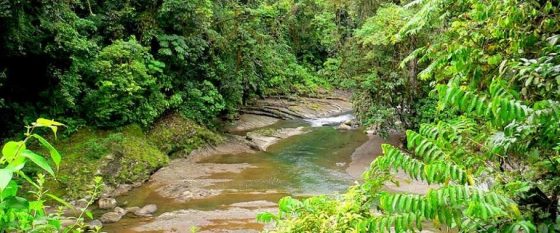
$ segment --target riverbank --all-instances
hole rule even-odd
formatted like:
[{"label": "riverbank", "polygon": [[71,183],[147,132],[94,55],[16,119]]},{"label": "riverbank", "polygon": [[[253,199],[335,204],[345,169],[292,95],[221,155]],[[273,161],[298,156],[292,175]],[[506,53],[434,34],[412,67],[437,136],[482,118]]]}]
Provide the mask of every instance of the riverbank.
[{"label": "riverbank", "polygon": [[[242,153],[235,155],[228,154],[208,156],[196,162],[192,159],[177,159],[171,162],[171,165],[158,171],[150,182],[119,198],[119,203],[127,203],[124,207],[141,206],[149,204],[157,204],[158,210],[153,217],[138,218],[130,214],[117,223],[107,225],[107,232],[140,232],[156,230],[166,232],[172,232],[173,228],[182,229],[174,232],[189,232],[185,226],[197,226],[207,230],[202,232],[231,232],[236,229],[242,232],[248,232],[256,226],[262,229],[263,225],[256,223],[256,213],[264,211],[276,212],[276,203],[281,197],[288,196],[304,197],[321,194],[333,194],[344,191],[354,182],[354,178],[345,172],[345,166],[351,163],[351,155],[354,150],[367,140],[367,136],[360,131],[337,130],[333,127],[311,128],[309,133],[287,138],[272,146],[265,152]],[[238,216],[251,216],[242,220]],[[181,223],[181,228],[177,227],[174,223]],[[269,203],[264,206],[259,203]]]},{"label": "riverbank", "polygon": [[[217,137],[199,127],[183,121],[182,117],[175,115],[168,116],[147,133],[153,141],[146,142],[171,155],[174,159],[146,179],[132,183],[115,185],[106,189],[97,205],[105,210],[95,211],[108,232],[146,232],[153,231],[176,232],[190,232],[190,227],[200,227],[201,232],[220,232],[224,228],[226,233],[236,229],[246,232],[262,230],[263,225],[256,222],[255,217],[258,212],[275,211],[277,201],[284,196],[306,197],[311,195],[328,194],[345,191],[365,171],[376,156],[381,154],[380,147],[382,143],[400,144],[401,137],[395,135],[386,140],[374,135],[367,136],[360,130],[348,130],[354,128],[353,117],[347,113],[352,109],[348,101],[338,98],[331,100],[304,98],[300,100],[288,99],[263,100],[260,104],[265,110],[269,104],[278,112],[291,112],[290,116],[309,117],[293,119],[254,113],[243,113],[238,120],[226,126],[227,133]],[[418,187],[413,185],[400,191],[410,191]],[[198,131],[206,134],[200,137]]]},{"label": "riverbank", "polygon": [[[88,198],[87,194],[94,176],[103,176],[105,183],[101,197],[105,202],[122,195],[150,180],[155,180],[160,175],[162,180],[174,179],[173,174],[166,178],[165,172],[169,163],[168,157],[175,158],[181,162],[171,162],[170,167],[177,165],[190,167],[194,170],[223,171],[229,169],[221,167],[197,167],[196,161],[216,154],[230,154],[253,153],[266,150],[272,145],[283,139],[308,132],[301,124],[286,124],[274,126],[275,130],[265,129],[278,123],[280,119],[252,114],[242,114],[237,121],[224,127],[226,133],[221,135],[211,131],[175,113],[171,113],[157,121],[152,128],[144,131],[139,126],[129,126],[112,130],[81,129],[69,138],[57,142],[56,146],[62,153],[65,159],[56,180],[48,180],[46,187],[63,197],[75,200],[71,202],[77,208],[65,211],[71,218]],[[299,99],[277,98],[273,100],[264,99],[257,102],[264,109],[273,104],[278,111],[285,112],[291,111],[301,116],[316,117],[340,114],[351,110],[351,105],[340,97],[332,97],[338,100],[339,104],[333,104],[323,99],[303,98]],[[189,192],[179,189],[167,192],[168,196],[186,199],[198,196],[208,196],[210,192],[202,192],[194,184]],[[199,179],[200,183],[199,187],[212,184],[204,179]],[[123,211],[110,209],[114,216],[122,215]],[[150,175],[163,167],[162,171],[153,176]],[[196,173],[186,175],[196,178]],[[243,125],[246,121],[251,125]]]},{"label": "riverbank", "polygon": [[[170,231],[174,229],[187,229],[186,226],[198,226],[214,228],[224,225],[235,228],[243,228],[243,232],[256,229],[262,229],[262,225],[255,223],[256,212],[273,211],[279,198],[292,194],[289,190],[279,188],[288,186],[274,183],[284,178],[281,171],[277,169],[278,164],[272,163],[254,162],[263,158],[273,159],[283,155],[269,156],[267,154],[276,154],[282,151],[281,147],[297,144],[298,138],[306,138],[308,133],[321,135],[325,134],[311,129],[309,123],[301,119],[284,119],[270,120],[271,117],[251,114],[243,114],[238,122],[228,127],[230,133],[222,143],[200,148],[171,161],[169,165],[161,169],[151,176],[149,182],[117,198],[121,207],[130,208],[139,207],[157,202],[158,210],[152,214],[158,217],[127,215],[117,223],[107,225],[106,229],[110,232],[137,232],[157,230]],[[305,115],[314,118],[335,116],[351,111],[351,105],[334,104],[322,100],[315,102],[311,99],[304,99],[296,109],[305,109]],[[346,143],[352,143],[350,149],[335,149],[340,154],[349,154],[366,139],[365,134],[356,131],[346,133]],[[346,176],[341,185],[337,189],[342,192],[352,181],[351,176]],[[221,203],[208,211],[208,203]],[[331,140],[338,141],[337,136],[329,133]],[[331,187],[320,187],[320,194]],[[339,168],[336,162],[331,162],[332,167]],[[337,132],[332,126],[328,132]],[[285,106],[294,106],[293,100],[287,100],[293,103]],[[249,177],[259,177],[257,181]],[[308,193],[303,195],[310,195],[319,193]],[[351,161],[343,161],[344,165]],[[323,143],[320,141],[309,144]],[[280,173],[275,174],[275,169]],[[333,154],[334,158],[339,154]]]}]

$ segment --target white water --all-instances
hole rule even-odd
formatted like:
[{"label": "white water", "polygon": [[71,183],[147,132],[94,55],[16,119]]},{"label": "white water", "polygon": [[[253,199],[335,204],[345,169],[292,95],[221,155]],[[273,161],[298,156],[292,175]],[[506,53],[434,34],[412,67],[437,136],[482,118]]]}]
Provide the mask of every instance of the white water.
[{"label": "white water", "polygon": [[305,119],[305,121],[309,123],[312,127],[331,126],[337,125],[346,122],[346,121],[355,119],[355,115],[348,113],[350,114],[339,115],[341,116],[323,118],[311,119]]}]

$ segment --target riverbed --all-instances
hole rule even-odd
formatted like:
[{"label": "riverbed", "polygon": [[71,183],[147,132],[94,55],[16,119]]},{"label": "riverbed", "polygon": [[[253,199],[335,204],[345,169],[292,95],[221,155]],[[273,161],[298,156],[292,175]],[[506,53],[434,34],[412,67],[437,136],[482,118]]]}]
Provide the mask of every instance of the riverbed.
[{"label": "riverbed", "polygon": [[[358,179],[379,152],[380,144],[388,142],[376,136],[368,136],[361,130],[341,130],[331,126],[325,126],[314,121],[290,121],[282,120],[269,128],[305,127],[305,133],[284,139],[269,147],[266,151],[231,154],[221,154],[202,157],[198,159],[175,159],[171,164],[154,175],[151,181],[119,198],[119,202],[125,207],[140,206],[155,204],[158,208],[154,215],[149,217],[138,217],[128,214],[119,222],[106,225],[102,230],[109,232],[189,232],[194,228],[201,232],[257,232],[263,230],[264,225],[257,223],[255,219],[256,214],[263,211],[276,211],[276,202],[284,196],[292,196],[300,198],[317,194],[335,195],[342,193]],[[388,141],[397,144],[397,139],[393,137]],[[332,123],[332,119],[327,119],[323,122]],[[339,117],[345,121],[347,117]]]}]

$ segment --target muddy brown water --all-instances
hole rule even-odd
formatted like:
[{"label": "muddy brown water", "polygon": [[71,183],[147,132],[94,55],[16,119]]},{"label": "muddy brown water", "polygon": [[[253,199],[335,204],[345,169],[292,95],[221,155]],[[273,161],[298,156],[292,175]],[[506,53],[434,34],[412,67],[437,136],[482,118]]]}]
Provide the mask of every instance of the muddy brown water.
[{"label": "muddy brown water", "polygon": [[[358,176],[372,161],[381,143],[387,142],[377,137],[367,136],[360,130],[343,131],[330,127],[315,127],[308,133],[286,139],[270,147],[267,152],[263,152],[234,155],[218,155],[205,158],[197,163],[220,164],[250,164],[239,172],[211,172],[205,179],[223,180],[223,182],[215,182],[205,188],[213,190],[220,190],[220,194],[203,198],[184,201],[163,197],[149,185],[144,185],[133,190],[119,199],[119,203],[125,203],[125,206],[143,206],[147,204],[156,204],[159,208],[153,217],[138,218],[129,214],[117,223],[105,225],[103,232],[191,232],[191,228],[195,227],[201,232],[252,232],[262,230],[264,226],[255,222],[255,214],[262,211],[275,209],[275,203],[284,196],[303,197],[320,194],[335,195],[343,192],[354,183]],[[281,122],[281,126],[302,124],[291,122]]]}]

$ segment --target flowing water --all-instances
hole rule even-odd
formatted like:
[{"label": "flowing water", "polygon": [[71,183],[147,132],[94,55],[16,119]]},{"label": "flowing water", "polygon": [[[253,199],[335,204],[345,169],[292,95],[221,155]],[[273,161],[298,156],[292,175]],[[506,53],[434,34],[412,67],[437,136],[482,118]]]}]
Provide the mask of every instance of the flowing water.
[{"label": "flowing water", "polygon": [[[251,230],[261,230],[263,226],[254,222],[254,214],[259,212],[259,206],[252,206],[246,203],[262,203],[270,209],[283,196],[305,197],[309,195],[324,194],[334,195],[345,191],[356,179],[346,171],[352,161],[352,153],[369,139],[361,130],[345,131],[322,125],[335,123],[334,119],[323,119],[321,120],[307,120],[314,126],[309,133],[285,139],[269,148],[267,152],[250,153],[237,155],[219,155],[209,157],[198,162],[202,164],[225,164],[229,165],[242,164],[246,167],[238,172],[213,172],[204,178],[224,181],[215,183],[205,188],[222,191],[219,195],[193,200],[181,201],[163,197],[148,185],[144,185],[132,191],[120,199],[118,203],[124,203],[128,206],[142,206],[148,204],[158,204],[158,210],[155,214],[156,217],[168,212],[177,213],[180,217],[173,215],[158,225],[153,226],[154,218],[136,218],[128,215],[118,223],[107,225],[103,230],[107,232],[191,232],[185,227],[200,224],[200,230],[211,232],[247,232]],[[305,124],[305,122],[292,122],[280,122],[281,127]],[[372,160],[374,155],[367,159],[362,163],[362,169]],[[335,121],[345,121],[351,118],[342,115]],[[146,224],[151,227],[136,227]],[[239,208],[245,205],[245,209]]]}]

